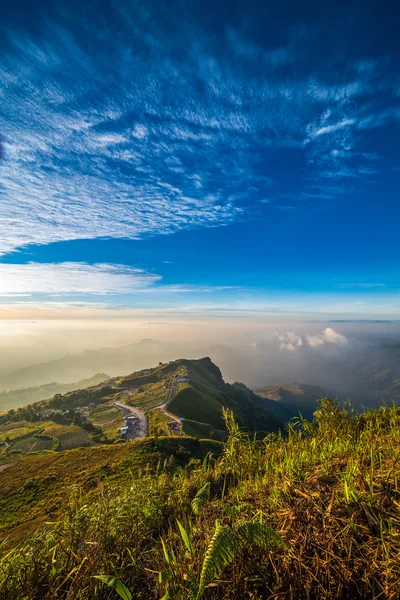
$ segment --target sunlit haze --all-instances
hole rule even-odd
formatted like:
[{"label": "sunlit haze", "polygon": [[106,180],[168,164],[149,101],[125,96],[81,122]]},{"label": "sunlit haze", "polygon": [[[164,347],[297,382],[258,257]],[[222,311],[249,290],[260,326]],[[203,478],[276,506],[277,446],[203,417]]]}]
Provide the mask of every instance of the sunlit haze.
[{"label": "sunlit haze", "polygon": [[[349,349],[358,356],[372,338],[377,345],[396,338],[400,316],[398,266],[398,140],[399,126],[398,32],[388,15],[373,3],[348,10],[346,3],[300,11],[293,2],[290,9],[250,2],[243,6],[217,5],[211,11],[201,3],[176,3],[173,11],[159,2],[91,5],[74,1],[63,5],[46,1],[8,5],[3,10],[0,43],[0,228],[0,373],[86,351],[125,347],[149,338],[163,345],[145,359],[214,354],[227,378],[241,378],[251,385],[273,380],[321,381],[333,354],[348,364]],[[240,353],[240,358],[218,356],[215,346]],[[70,380],[74,373],[60,372],[56,375]]]}]

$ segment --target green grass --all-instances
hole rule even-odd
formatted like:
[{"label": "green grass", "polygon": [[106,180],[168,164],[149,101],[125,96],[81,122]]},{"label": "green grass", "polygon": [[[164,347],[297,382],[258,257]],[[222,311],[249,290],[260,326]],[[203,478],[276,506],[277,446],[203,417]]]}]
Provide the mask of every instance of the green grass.
[{"label": "green grass", "polygon": [[92,441],[89,433],[78,427],[71,426],[70,430],[58,436],[58,439],[61,445],[61,450],[68,450],[85,446],[89,446],[93,445],[93,441]]},{"label": "green grass", "polygon": [[[85,446],[94,445],[89,433],[81,428],[67,421],[62,424],[49,420],[40,422],[31,423],[23,421],[10,422],[0,426],[0,441],[4,441],[8,438],[10,442],[9,446],[1,450],[0,456],[2,460],[6,462],[9,456],[13,455],[14,451],[26,453],[37,452],[43,450],[52,450],[55,446],[56,439],[61,443],[60,451]],[[35,435],[41,436],[42,435],[49,436],[54,439],[48,440],[41,439]],[[116,430],[119,423],[116,422],[114,429]]]},{"label": "green grass", "polygon": [[202,437],[215,439],[219,440],[226,437],[226,430],[217,430],[212,427],[206,423],[197,422],[193,420],[185,419],[182,423],[182,431],[187,435],[195,437]]},{"label": "green grass", "polygon": [[44,450],[51,450],[53,447],[53,441],[41,439],[33,436],[29,436],[18,440],[13,444],[12,449],[13,450],[30,453],[31,452],[36,452]]},{"label": "green grass", "polygon": [[30,433],[35,433],[40,431],[42,427],[41,424],[35,423],[30,423],[26,421],[16,421],[7,423],[0,426],[0,442],[4,442],[8,438],[9,440],[13,440],[26,435]]},{"label": "green grass", "polygon": [[[147,414],[148,429],[149,435],[166,436],[180,436],[182,432],[171,431],[168,426],[168,424],[171,420],[170,416],[157,409],[152,409]],[[201,437],[207,437],[206,435]]]},{"label": "green grass", "polygon": [[68,432],[73,428],[75,429],[75,427],[67,423],[61,424],[56,423],[50,420],[49,421],[41,422],[40,424],[43,429],[43,434],[58,438],[61,435]]},{"label": "green grass", "polygon": [[168,406],[168,410],[175,415],[183,418],[210,426],[213,430],[220,431],[226,430],[223,418],[223,408],[232,410],[239,425],[249,431],[261,430],[267,432],[275,431],[284,426],[283,422],[263,408],[263,400],[255,395],[244,386],[225,384],[218,368],[206,357],[196,361],[184,360],[180,361],[187,371],[190,378],[190,384],[179,384],[175,399]]},{"label": "green grass", "polygon": [[190,438],[159,438],[156,443],[152,437],[124,444],[73,449],[69,451],[57,453],[50,452],[43,455],[27,455],[20,457],[13,457],[11,466],[0,474],[0,531],[2,539],[8,538],[11,544],[20,543],[45,520],[56,520],[60,510],[68,506],[73,489],[80,490],[89,499],[107,483],[120,491],[127,491],[138,476],[145,476],[165,467],[168,470],[185,465],[193,457],[202,459],[211,450],[217,455],[220,451],[220,445],[206,441],[198,442]]},{"label": "green grass", "polygon": [[[225,414],[229,435],[218,457],[219,444],[186,438],[162,438],[110,447],[97,447],[22,460],[0,474],[0,507],[4,533],[12,536],[4,547],[0,568],[0,596],[12,600],[22,597],[35,598],[114,599],[116,594],[93,576],[102,575],[117,577],[127,586],[135,600],[164,597],[179,600],[226,600],[279,598],[356,600],[398,598],[400,571],[400,407],[384,408],[360,416],[325,400],[312,423],[303,421],[290,425],[286,436],[271,434],[260,442],[240,431],[230,413]],[[42,520],[53,522],[42,526],[23,543],[17,543]],[[205,456],[211,449],[215,458]],[[66,492],[75,483],[68,499]]]},{"label": "green grass", "polygon": [[115,421],[121,418],[122,410],[112,405],[107,405],[105,406],[100,406],[91,411],[90,416],[90,420],[94,423],[100,425],[113,421]]},{"label": "green grass", "polygon": [[142,397],[131,397],[129,402],[132,406],[136,406],[143,410],[150,410],[159,406],[166,402],[166,395],[147,395]]}]

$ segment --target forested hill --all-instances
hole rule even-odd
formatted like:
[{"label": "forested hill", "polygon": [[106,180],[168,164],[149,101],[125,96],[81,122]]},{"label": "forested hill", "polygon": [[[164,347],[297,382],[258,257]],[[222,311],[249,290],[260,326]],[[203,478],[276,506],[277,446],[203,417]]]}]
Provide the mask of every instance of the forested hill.
[{"label": "forested hill", "polygon": [[6,391],[0,393],[0,411],[13,409],[43,400],[49,399],[57,394],[65,394],[74,390],[88,388],[99,384],[109,379],[108,375],[104,373],[98,373],[92,377],[75,382],[69,383],[61,383],[53,382],[41,385]]}]

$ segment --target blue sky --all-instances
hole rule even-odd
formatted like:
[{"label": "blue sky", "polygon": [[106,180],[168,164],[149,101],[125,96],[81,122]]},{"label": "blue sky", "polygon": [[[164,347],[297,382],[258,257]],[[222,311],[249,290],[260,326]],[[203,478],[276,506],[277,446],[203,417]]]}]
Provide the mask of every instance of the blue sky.
[{"label": "blue sky", "polygon": [[4,157],[0,164],[0,316],[27,311],[89,312],[110,314],[161,311],[224,315],[253,313],[345,315],[356,318],[399,317],[399,136],[400,130],[399,11],[395,3],[361,2],[314,3],[282,2],[81,2],[51,3],[16,2],[3,8],[0,41],[0,127]]}]

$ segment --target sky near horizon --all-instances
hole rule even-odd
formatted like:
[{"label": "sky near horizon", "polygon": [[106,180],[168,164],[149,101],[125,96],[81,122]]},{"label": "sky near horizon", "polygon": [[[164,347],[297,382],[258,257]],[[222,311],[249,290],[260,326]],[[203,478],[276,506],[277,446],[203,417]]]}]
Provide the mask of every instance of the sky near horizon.
[{"label": "sky near horizon", "polygon": [[313,2],[132,2],[51,1],[3,3],[0,27],[0,132],[3,156],[0,162],[0,319],[107,316],[158,317],[163,314],[224,318],[269,315],[338,317],[360,319],[400,319],[399,228],[400,38],[400,10],[396,2],[358,1],[329,3]]}]

